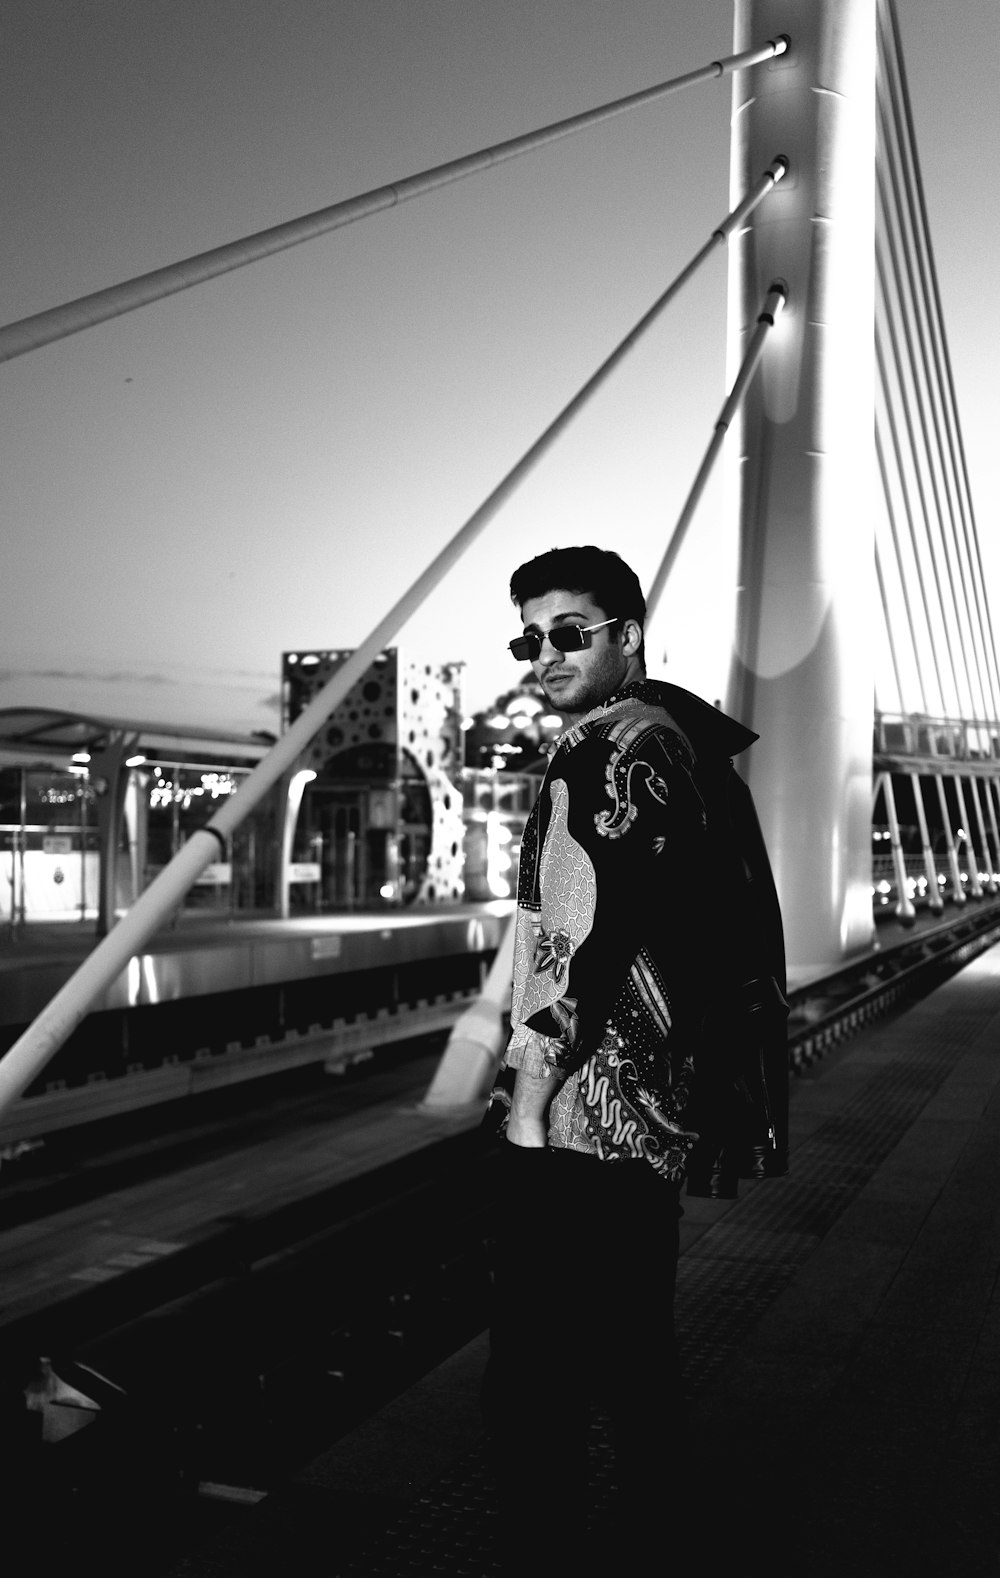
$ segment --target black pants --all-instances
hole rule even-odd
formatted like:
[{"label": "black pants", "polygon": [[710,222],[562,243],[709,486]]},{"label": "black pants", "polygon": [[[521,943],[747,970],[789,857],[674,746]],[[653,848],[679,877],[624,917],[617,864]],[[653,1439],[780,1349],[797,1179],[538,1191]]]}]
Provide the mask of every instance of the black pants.
[{"label": "black pants", "polygon": [[[660,1532],[685,1448],[673,1319],[673,1302],[678,1251],[679,1192],[643,1162],[606,1163],[586,1154],[548,1149],[523,1149],[504,1142],[495,1224],[497,1248],[490,1357],[484,1384],[484,1416],[498,1488],[503,1545],[511,1565],[525,1571],[550,1561],[592,1557],[597,1532],[624,1556],[655,1529]],[[607,1414],[612,1429],[618,1497],[612,1530],[588,1530],[587,1431],[594,1406]]]}]

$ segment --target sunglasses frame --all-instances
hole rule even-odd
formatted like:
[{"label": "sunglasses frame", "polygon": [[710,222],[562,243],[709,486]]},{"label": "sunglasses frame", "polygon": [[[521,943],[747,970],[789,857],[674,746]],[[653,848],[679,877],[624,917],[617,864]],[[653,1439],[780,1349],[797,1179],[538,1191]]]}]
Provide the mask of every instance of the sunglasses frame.
[{"label": "sunglasses frame", "polygon": [[[563,653],[585,650],[589,643],[583,640],[584,636],[618,622],[621,616],[614,617],[593,625],[584,627],[573,625],[555,626],[545,633],[527,632],[508,643],[508,649],[517,662],[534,662],[540,654],[543,643],[547,638],[556,651]],[[571,632],[579,636],[579,643],[563,646],[553,638],[562,634]],[[514,650],[523,644],[528,644],[529,649],[521,656]],[[530,652],[530,643],[537,643],[537,651]]]}]

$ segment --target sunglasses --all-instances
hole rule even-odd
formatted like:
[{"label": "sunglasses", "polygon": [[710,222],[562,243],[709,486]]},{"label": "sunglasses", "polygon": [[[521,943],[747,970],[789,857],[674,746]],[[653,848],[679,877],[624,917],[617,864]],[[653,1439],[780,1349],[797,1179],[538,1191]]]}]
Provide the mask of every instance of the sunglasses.
[{"label": "sunglasses", "polygon": [[557,626],[542,634],[530,632],[511,640],[508,644],[512,656],[518,661],[535,661],[540,654],[543,642],[547,639],[556,651],[564,653],[582,650],[590,644],[585,638],[590,633],[617,622],[617,617],[586,627],[571,625]]}]

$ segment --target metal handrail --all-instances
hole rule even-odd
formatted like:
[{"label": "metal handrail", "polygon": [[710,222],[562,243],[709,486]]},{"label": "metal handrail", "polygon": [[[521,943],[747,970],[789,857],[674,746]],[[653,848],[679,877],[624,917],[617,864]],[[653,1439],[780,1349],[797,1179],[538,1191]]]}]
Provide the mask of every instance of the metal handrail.
[{"label": "metal handrail", "polygon": [[[892,713],[876,711],[874,719],[874,736],[876,751],[896,757],[933,758],[968,761],[1000,760],[1000,720],[985,719],[975,720],[949,718],[921,713]],[[890,741],[890,730],[894,731],[894,738]]]}]

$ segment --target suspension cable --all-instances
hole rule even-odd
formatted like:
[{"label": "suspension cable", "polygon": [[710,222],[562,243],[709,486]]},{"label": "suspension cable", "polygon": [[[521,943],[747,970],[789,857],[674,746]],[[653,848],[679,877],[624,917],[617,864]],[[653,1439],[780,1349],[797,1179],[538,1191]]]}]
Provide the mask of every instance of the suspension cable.
[{"label": "suspension cable", "polygon": [[[928,645],[937,683],[938,699],[936,708],[930,708],[926,686],[921,684],[923,695],[922,710],[947,712],[946,693],[931,615],[931,605],[926,584],[910,490],[905,473],[902,447],[890,394],[888,372],[884,356],[882,336],[876,323],[875,350],[880,386],[884,394],[885,418],[888,428],[903,507],[907,522],[909,538],[923,611]],[[890,498],[887,477],[888,467],[884,464],[883,481],[890,524],[896,546],[897,563],[905,598],[906,580],[897,534],[897,525]],[[911,618],[911,630],[914,647],[914,659],[919,673],[921,669],[915,622]],[[885,460],[878,423],[876,419],[876,448],[881,464]],[[957,680],[952,662],[952,679],[956,701],[958,697]],[[883,274],[879,272],[879,282],[883,284]]]},{"label": "suspension cable", "polygon": [[[976,627],[954,511],[954,498],[939,417],[940,405],[926,329],[927,307],[926,286],[919,267],[918,230],[904,168],[902,139],[898,124],[898,111],[890,90],[890,114],[886,113],[883,94],[878,95],[878,116],[883,162],[893,201],[891,212],[886,206],[883,168],[878,176],[886,235],[893,263],[893,274],[898,285],[905,279],[908,290],[905,304],[901,301],[900,310],[923,441],[923,449],[934,500],[935,514],[973,715],[989,716],[992,704],[987,699]],[[890,211],[900,240],[898,253],[894,242]],[[973,676],[978,683],[978,700]]]},{"label": "suspension cable", "polygon": [[[920,710],[928,713],[927,691],[921,662],[913,613],[906,576],[902,568],[901,549],[895,514],[891,504],[889,475],[879,427],[876,422],[875,437],[876,455],[886,501],[895,559],[910,638],[911,652],[916,669],[920,700]],[[905,695],[888,601],[887,590],[876,533],[875,553],[877,573],[891,657],[896,680],[900,711],[907,712]],[[909,516],[909,507],[904,498],[904,506]]]},{"label": "suspension cable", "polygon": [[733,73],[784,53],[790,41],[785,34],[760,46],[716,61],[668,81],[370,191],[58,306],[0,327],[0,361],[4,361],[196,285],[460,180],[646,105],[693,84]]},{"label": "suspension cable", "polygon": [[770,286],[747,350],[731,391],[716,422],[708,447],[669,541],[661,563],[646,598],[647,618],[652,618],[681,548],[689,526],[733,417],[741,404],[762,356],[766,339],[787,300],[787,287],[783,281],[775,280]]},{"label": "suspension cable", "polygon": [[[919,452],[909,402],[904,398],[900,401],[920,508],[911,513],[910,518],[923,523],[927,551],[934,582],[953,688],[954,699],[959,715],[963,715],[962,691],[951,634],[940,569],[931,531],[931,511],[928,505],[923,475],[918,459]],[[903,362],[891,312],[887,308],[885,316],[892,366],[901,382]],[[882,248],[876,244],[876,258],[877,276],[883,301],[889,303],[887,274],[882,255]],[[928,631],[934,648],[934,627],[930,615],[930,605],[926,598],[926,591],[923,587],[928,618]],[[920,563],[915,543],[915,556]]]},{"label": "suspension cable", "polygon": [[723,242],[773,187],[787,169],[787,160],[779,156],[665,291],[404,594],[317,693],[262,760],[203,828],[196,831],[0,1060],[0,1112],[23,1092],[107,987],[175,909],[210,860],[217,858],[219,844],[240,824],[295,761],[367,668],[432,592],[572,420],[655,320],[713,248]]},{"label": "suspension cable", "polygon": [[933,411],[928,411],[926,360],[919,355],[911,319],[915,314],[915,286],[910,255],[902,234],[898,248],[888,216],[893,212],[899,224],[900,201],[891,160],[887,158],[894,208],[890,210],[883,169],[877,169],[877,184],[884,218],[883,233],[889,259],[888,272],[879,264],[881,280],[893,279],[899,287],[905,284],[909,291],[908,301],[898,289],[896,299],[906,361],[900,364],[898,341],[894,341],[894,356],[898,366],[905,365],[910,370],[915,416],[919,427],[920,445],[913,443],[914,468],[921,476],[926,475],[931,497],[930,506],[921,481],[922,504],[928,536],[935,546],[947,585],[948,602],[943,586],[940,590],[946,634],[951,648],[950,626],[954,626],[955,642],[966,689],[958,693],[959,714],[963,716],[968,705],[974,716],[979,706],[970,666],[969,642],[964,637],[963,624],[938,475],[939,469],[935,462]]},{"label": "suspension cable", "polygon": [[897,138],[905,156],[902,161],[908,197],[908,211],[914,218],[917,253],[936,375],[935,386],[943,414],[950,465],[947,472],[956,498],[977,615],[980,641],[986,666],[993,718],[1000,718],[1000,672],[962,438],[927,209],[919,161],[904,57],[901,49],[895,5],[890,2],[879,22],[891,35],[892,47],[886,51],[891,61],[890,88]]},{"label": "suspension cable", "polygon": [[[875,566],[891,662],[895,679],[900,711],[905,712],[904,691],[889,606],[887,588],[883,572],[882,559],[876,538],[875,549]],[[880,701],[876,675],[876,710],[890,710],[879,705]]]}]

